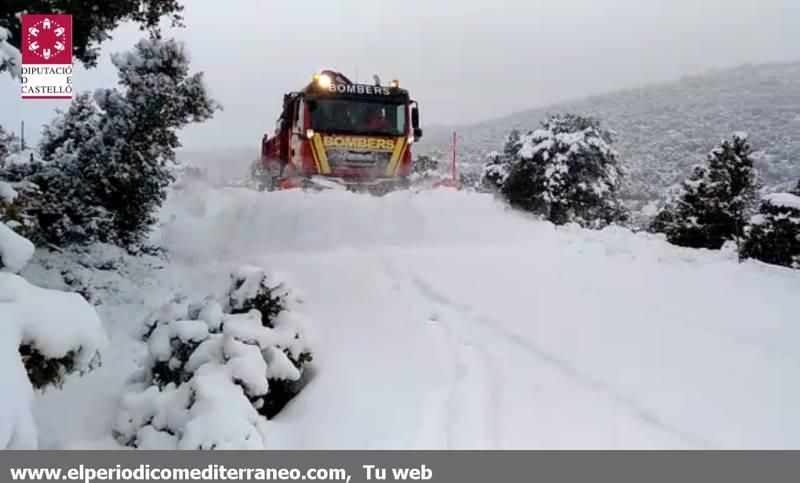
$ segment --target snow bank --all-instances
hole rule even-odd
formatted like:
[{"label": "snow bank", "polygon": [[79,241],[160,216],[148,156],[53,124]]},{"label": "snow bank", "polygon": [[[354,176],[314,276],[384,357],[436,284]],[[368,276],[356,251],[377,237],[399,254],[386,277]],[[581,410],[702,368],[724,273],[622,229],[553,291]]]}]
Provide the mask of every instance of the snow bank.
[{"label": "snow bank", "polygon": [[35,250],[33,243],[16,233],[4,223],[0,220],[0,269],[8,269],[14,271],[19,271],[24,267],[33,255]]},{"label": "snow bank", "polygon": [[74,355],[75,371],[89,370],[96,361],[96,354],[106,345],[106,337],[98,316],[91,306],[80,295],[38,288],[19,276],[8,273],[0,273],[0,392],[5,395],[0,399],[0,448],[34,448],[37,443],[36,429],[31,411],[32,389],[27,372],[20,359],[19,348],[22,343],[30,344],[47,359],[57,359]]},{"label": "snow bank", "polygon": [[[0,391],[3,395],[0,399],[0,449],[37,449],[37,429],[31,409],[33,401],[33,390],[26,371],[19,354],[19,343],[22,338],[20,327],[3,317],[4,296],[0,290]],[[8,275],[0,273],[0,285],[3,277]]]},{"label": "snow bank", "polygon": [[327,251],[388,245],[415,246],[423,244],[450,246],[505,242],[508,231],[520,226],[530,234],[543,229],[540,225],[519,222],[527,217],[514,212],[488,194],[468,193],[445,189],[418,192],[402,191],[391,193],[381,198],[339,191],[316,193],[289,191],[262,193],[240,188],[214,188],[199,186],[193,190],[174,193],[162,213],[162,228],[154,239],[184,261],[232,259],[256,253],[311,251]]},{"label": "snow bank", "polygon": [[12,202],[17,198],[17,194],[13,187],[8,183],[0,181],[0,202]]}]

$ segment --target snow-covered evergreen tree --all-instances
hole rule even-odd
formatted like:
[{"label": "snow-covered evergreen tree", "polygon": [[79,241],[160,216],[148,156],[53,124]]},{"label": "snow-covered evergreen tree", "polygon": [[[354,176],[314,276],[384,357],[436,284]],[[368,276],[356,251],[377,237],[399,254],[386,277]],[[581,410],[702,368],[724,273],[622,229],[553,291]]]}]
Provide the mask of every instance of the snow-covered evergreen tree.
[{"label": "snow-covered evergreen tree", "polygon": [[757,188],[756,174],[753,167],[751,148],[744,133],[733,134],[732,141],[725,140],[709,154],[705,165],[696,166],[687,180],[683,182],[680,196],[667,209],[669,216],[659,215],[652,229],[666,233],[669,242],[677,245],[698,248],[720,249],[727,240],[740,240],[751,212]]},{"label": "snow-covered evergreen tree", "polygon": [[776,193],[768,195],[761,201],[759,212],[751,218],[741,252],[741,258],[754,258],[768,263],[800,269],[800,192],[796,193]]},{"label": "snow-covered evergreen tree", "polygon": [[501,189],[507,178],[512,166],[517,160],[519,151],[521,147],[521,135],[520,131],[513,128],[505,140],[502,153],[493,152],[489,156],[489,160],[485,166],[481,180],[481,186],[485,189],[493,191],[497,191]]},{"label": "snow-covered evergreen tree", "polygon": [[568,114],[553,116],[545,121],[541,128],[525,135],[520,138],[516,156],[501,187],[501,192],[513,206],[541,215],[555,224],[577,223],[585,227],[600,227],[625,219],[625,211],[618,198],[618,192],[622,176],[615,151],[611,147],[613,140],[611,132],[604,130],[596,119]]},{"label": "snow-covered evergreen tree", "polygon": [[273,417],[303,386],[306,365],[311,359],[298,314],[288,308],[291,297],[283,284],[274,280],[259,268],[245,266],[233,274],[230,287],[221,302],[210,298],[196,304],[184,298],[177,298],[152,315],[145,325],[144,338],[148,345],[149,357],[142,372],[135,380],[130,392],[123,397],[119,416],[114,429],[116,438],[123,444],[143,449],[263,449],[266,436],[265,418]]},{"label": "snow-covered evergreen tree", "polygon": [[131,52],[113,56],[113,62],[119,71],[119,82],[123,90],[103,89],[96,92],[93,99],[88,93],[77,96],[69,109],[45,129],[40,149],[44,159],[27,178],[41,192],[31,209],[37,218],[39,234],[44,241],[54,245],[85,244],[101,241],[131,247],[142,241],[155,220],[154,213],[164,200],[167,186],[173,181],[175,150],[179,145],[176,131],[190,123],[203,121],[211,117],[217,105],[208,95],[203,85],[202,74],[189,74],[189,58],[181,44],[173,40],[151,38],[140,41]]},{"label": "snow-covered evergreen tree", "polygon": [[36,237],[41,241],[59,246],[90,243],[102,240],[106,241],[113,228],[113,214],[98,196],[96,186],[86,179],[85,172],[94,164],[106,161],[105,152],[101,143],[100,133],[102,117],[90,94],[85,93],[77,95],[69,109],[45,127],[39,149],[43,162],[31,166],[33,172],[25,178],[36,187],[36,193],[28,197],[27,211],[36,218]]},{"label": "snow-covered evergreen tree", "polygon": [[81,93],[76,95],[67,111],[63,112],[44,128],[39,146],[39,155],[48,162],[74,162],[87,144],[95,142],[99,131],[100,113],[90,93]]},{"label": "snow-covered evergreen tree", "polygon": [[103,158],[85,167],[82,173],[86,182],[91,184],[103,207],[113,214],[111,241],[126,245],[133,245],[141,241],[155,220],[154,213],[166,197],[166,188],[173,180],[171,165],[175,159],[175,149],[180,146],[176,130],[194,122],[201,122],[211,118],[218,105],[209,96],[203,84],[202,73],[189,74],[189,57],[182,44],[174,40],[152,38],[139,41],[132,51],[112,56],[112,61],[119,71],[119,81],[124,90],[108,89],[95,92],[95,99],[104,114],[100,134]]}]

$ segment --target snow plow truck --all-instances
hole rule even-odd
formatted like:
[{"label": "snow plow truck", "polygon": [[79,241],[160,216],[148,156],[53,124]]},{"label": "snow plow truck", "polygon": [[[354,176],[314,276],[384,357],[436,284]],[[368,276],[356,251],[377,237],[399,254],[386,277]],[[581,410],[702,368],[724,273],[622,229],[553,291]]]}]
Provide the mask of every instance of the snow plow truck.
[{"label": "snow plow truck", "polygon": [[268,190],[299,188],[323,189],[330,188],[383,193],[407,187],[412,161],[411,147],[421,136],[418,105],[396,80],[383,86],[376,75],[373,84],[354,83],[340,72],[325,70],[314,75],[310,83],[301,90],[284,95],[283,108],[272,136],[263,136],[260,161],[263,177],[262,188]]}]

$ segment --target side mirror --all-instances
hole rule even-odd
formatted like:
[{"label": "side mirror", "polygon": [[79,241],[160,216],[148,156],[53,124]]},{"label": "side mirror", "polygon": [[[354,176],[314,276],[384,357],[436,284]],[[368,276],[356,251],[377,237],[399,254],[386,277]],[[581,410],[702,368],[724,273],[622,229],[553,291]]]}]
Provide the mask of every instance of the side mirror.
[{"label": "side mirror", "polygon": [[422,129],[421,129],[417,127],[413,129],[413,133],[415,140],[419,140],[422,137],[423,133]]},{"label": "side mirror", "polygon": [[420,123],[418,107],[414,106],[411,111],[411,115],[412,125],[415,131],[420,128],[419,127]]}]

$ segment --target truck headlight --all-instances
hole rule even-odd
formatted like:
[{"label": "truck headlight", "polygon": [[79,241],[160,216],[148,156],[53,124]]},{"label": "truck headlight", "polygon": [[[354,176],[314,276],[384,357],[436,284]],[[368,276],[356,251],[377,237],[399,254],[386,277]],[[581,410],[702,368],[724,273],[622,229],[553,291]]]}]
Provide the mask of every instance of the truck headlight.
[{"label": "truck headlight", "polygon": [[326,74],[322,74],[317,77],[317,85],[323,89],[327,89],[332,85],[333,81],[331,77]]}]

